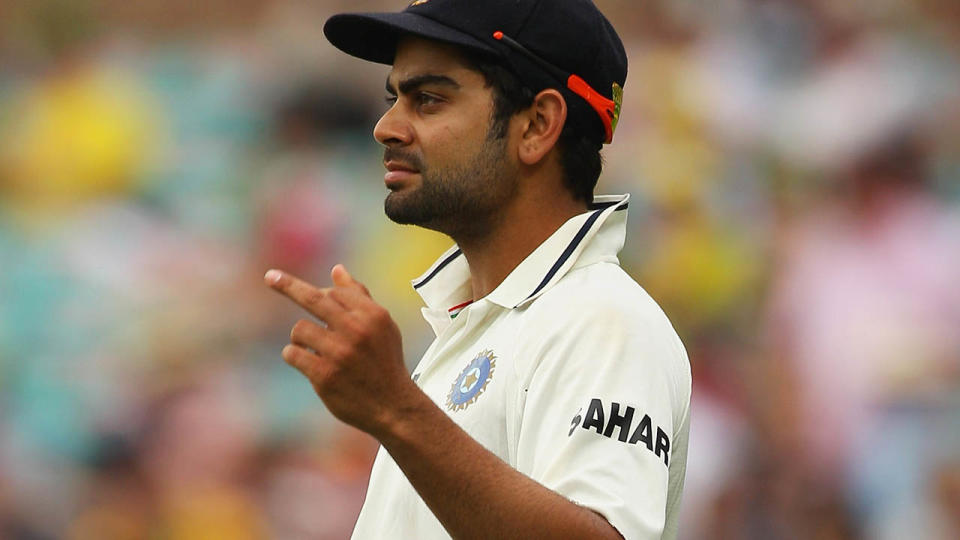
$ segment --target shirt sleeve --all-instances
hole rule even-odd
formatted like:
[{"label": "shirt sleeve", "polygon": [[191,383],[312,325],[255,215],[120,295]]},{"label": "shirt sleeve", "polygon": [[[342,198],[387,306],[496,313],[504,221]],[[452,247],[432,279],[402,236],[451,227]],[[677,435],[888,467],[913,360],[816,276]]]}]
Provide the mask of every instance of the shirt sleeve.
[{"label": "shirt sleeve", "polygon": [[[524,383],[519,393],[520,426],[517,437],[517,469],[574,502],[600,513],[627,539],[658,539],[674,525],[667,522],[667,508],[678,502],[668,492],[679,489],[685,463],[686,425],[689,406],[689,365],[679,339],[658,307],[649,299],[649,307],[623,302],[554,306],[536,323],[523,330],[530,338],[521,354],[531,360],[526,373],[518,373]],[[676,457],[683,461],[670,468],[670,461]],[[674,455],[674,446],[679,443],[685,447]]]}]

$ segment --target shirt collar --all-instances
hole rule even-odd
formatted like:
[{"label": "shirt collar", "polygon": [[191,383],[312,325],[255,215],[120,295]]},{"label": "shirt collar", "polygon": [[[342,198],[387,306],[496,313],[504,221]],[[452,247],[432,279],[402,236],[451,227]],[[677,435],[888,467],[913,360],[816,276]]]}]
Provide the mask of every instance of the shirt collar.
[{"label": "shirt collar", "polygon": [[[589,211],[571,218],[521,262],[486,299],[507,309],[519,307],[541,295],[572,269],[605,260],[617,262],[617,254],[624,245],[629,195],[596,196]],[[445,253],[425,272],[411,283],[431,310],[446,310],[472,300],[469,266],[459,247],[455,245]]]}]

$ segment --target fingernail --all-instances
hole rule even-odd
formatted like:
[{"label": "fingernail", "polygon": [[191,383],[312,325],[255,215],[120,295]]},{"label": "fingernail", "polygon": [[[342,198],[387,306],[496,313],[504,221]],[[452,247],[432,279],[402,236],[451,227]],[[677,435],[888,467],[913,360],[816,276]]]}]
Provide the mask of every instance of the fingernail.
[{"label": "fingernail", "polygon": [[275,285],[281,280],[282,274],[280,271],[273,269],[266,271],[264,278],[270,283]]}]

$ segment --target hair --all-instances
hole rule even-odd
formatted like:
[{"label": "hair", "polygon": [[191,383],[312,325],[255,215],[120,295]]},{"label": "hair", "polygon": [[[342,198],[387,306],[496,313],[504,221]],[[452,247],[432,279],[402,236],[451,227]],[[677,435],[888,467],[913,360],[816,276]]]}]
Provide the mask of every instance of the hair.
[{"label": "hair", "polygon": [[[581,200],[590,205],[593,201],[593,192],[602,170],[602,158],[600,151],[602,144],[588,134],[585,129],[573,122],[569,113],[557,143],[559,152],[564,184],[570,191],[576,200]],[[470,65],[484,77],[487,87],[493,88],[493,113],[491,135],[496,138],[502,138],[506,135],[509,118],[532,105],[535,95],[531,89],[525,86],[516,75],[502,64],[480,55],[467,53],[466,57]]]}]

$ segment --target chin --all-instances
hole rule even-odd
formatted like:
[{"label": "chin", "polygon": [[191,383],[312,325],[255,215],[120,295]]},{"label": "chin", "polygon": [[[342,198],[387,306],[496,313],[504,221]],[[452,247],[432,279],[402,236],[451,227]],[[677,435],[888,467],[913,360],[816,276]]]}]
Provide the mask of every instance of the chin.
[{"label": "chin", "polygon": [[405,196],[397,192],[389,193],[384,203],[384,213],[392,221],[401,225],[411,225],[448,234],[448,227],[444,226],[445,221],[436,208],[432,208],[424,204],[422,200],[418,200],[414,197]]},{"label": "chin", "polygon": [[418,201],[411,201],[410,193],[402,193],[397,190],[388,194],[384,202],[384,211],[387,217],[396,223],[406,225],[421,225],[424,220],[422,209],[422,205],[416,204]]}]

